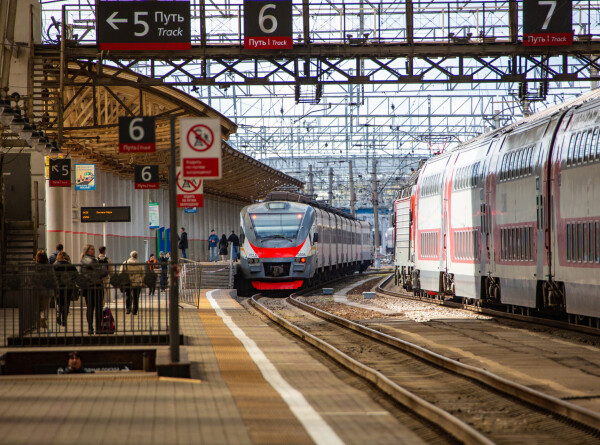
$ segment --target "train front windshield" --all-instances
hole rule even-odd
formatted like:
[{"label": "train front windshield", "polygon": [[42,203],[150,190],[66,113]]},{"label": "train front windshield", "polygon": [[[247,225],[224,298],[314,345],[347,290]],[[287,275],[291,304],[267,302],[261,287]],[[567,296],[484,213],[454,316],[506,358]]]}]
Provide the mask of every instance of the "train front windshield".
[{"label": "train front windshield", "polygon": [[282,213],[278,214],[270,213],[268,214],[252,214],[251,219],[256,237],[257,239],[282,238],[293,240],[297,237],[302,220],[303,215],[298,213]]}]

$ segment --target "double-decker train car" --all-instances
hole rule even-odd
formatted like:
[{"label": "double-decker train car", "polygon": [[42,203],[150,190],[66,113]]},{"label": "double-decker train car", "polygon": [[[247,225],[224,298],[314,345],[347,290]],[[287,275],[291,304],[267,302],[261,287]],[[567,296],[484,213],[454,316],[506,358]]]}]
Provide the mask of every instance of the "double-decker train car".
[{"label": "double-decker train car", "polygon": [[422,165],[396,199],[394,206],[394,255],[396,283],[420,295],[462,297],[470,301],[491,300],[528,313],[529,309],[570,314],[572,320],[584,318],[600,328],[600,202],[597,198],[600,194],[600,91],[592,91],[571,102],[555,106],[513,124],[478,137],[449,152],[433,157]]},{"label": "double-decker train car", "polygon": [[373,261],[373,236],[370,224],[356,219],[341,211],[314,201],[305,196],[286,192],[272,192],[265,201],[247,206],[241,210],[241,225],[243,232],[242,245],[240,251],[240,272],[245,282],[258,290],[293,290],[319,279],[366,270]]}]

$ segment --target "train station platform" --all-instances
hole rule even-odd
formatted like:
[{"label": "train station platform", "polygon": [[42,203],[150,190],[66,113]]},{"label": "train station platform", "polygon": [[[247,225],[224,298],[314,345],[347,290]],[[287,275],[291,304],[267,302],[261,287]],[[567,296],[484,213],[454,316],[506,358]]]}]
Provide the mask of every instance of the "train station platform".
[{"label": "train station platform", "polygon": [[274,328],[239,304],[228,290],[201,292],[198,308],[185,304],[180,311],[180,326],[185,338],[185,348],[191,363],[191,379],[162,378],[151,372],[102,372],[80,375],[33,375],[0,377],[0,443],[21,444],[37,443],[56,444],[108,443],[115,444],[189,444],[285,444],[396,443],[421,443],[419,438],[361,390],[350,385],[347,376],[334,374],[313,352],[309,352],[288,335]]}]

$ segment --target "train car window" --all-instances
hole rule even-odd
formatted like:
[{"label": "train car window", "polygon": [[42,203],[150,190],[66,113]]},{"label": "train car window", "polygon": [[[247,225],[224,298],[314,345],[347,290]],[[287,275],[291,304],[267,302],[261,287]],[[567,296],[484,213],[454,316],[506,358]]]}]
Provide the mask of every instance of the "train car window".
[{"label": "train car window", "polygon": [[600,222],[595,222],[595,262],[598,263],[600,262]]},{"label": "train car window", "polygon": [[507,245],[507,257],[508,261],[513,259],[512,255],[513,249],[513,242],[512,229],[508,228],[510,229],[507,229],[508,236]]},{"label": "train car window", "polygon": [[571,224],[567,224],[567,248],[566,246],[567,252],[567,261],[571,262],[571,244],[572,246],[571,239]]},{"label": "train car window", "polygon": [[500,180],[504,180],[505,178],[505,174],[507,161],[508,157],[507,154],[504,154],[502,158],[502,160],[500,170]]},{"label": "train car window", "polygon": [[599,142],[600,130],[597,126],[593,131],[592,139],[593,147],[592,153],[596,160],[600,158],[600,152],[599,148],[600,146]]},{"label": "train car window", "polygon": [[522,149],[518,151],[517,160],[517,166],[516,164],[517,170],[517,176],[521,176],[523,175],[524,165],[524,161],[523,163],[524,157],[524,150]]},{"label": "train car window", "polygon": [[528,238],[527,228],[525,227],[521,229],[522,235],[522,252],[521,259],[524,260],[528,260],[529,251]]},{"label": "train car window", "polygon": [[577,233],[576,226],[575,224],[571,224],[572,228],[571,230],[572,240],[571,245],[572,243],[572,253],[571,257],[573,262],[577,262]]},{"label": "train car window", "polygon": [[592,130],[588,130],[586,133],[586,138],[584,158],[584,162],[587,162],[592,160]]},{"label": "train car window", "polygon": [[569,142],[567,153],[567,166],[571,166],[571,160],[573,155],[573,151],[575,146],[577,135],[572,133]]},{"label": "train car window", "polygon": [[528,173],[531,174],[532,174],[533,170],[533,154],[535,150],[535,145],[529,148],[528,167]]},{"label": "train car window", "polygon": [[522,230],[521,228],[516,228],[516,259],[517,261],[522,259],[522,242],[521,238]]},{"label": "train car window", "polygon": [[582,132],[578,142],[577,155],[575,162],[577,164],[582,163],[583,159],[583,155],[585,148],[585,132]]},{"label": "train car window", "polygon": [[577,223],[577,258],[578,262],[582,262],[583,245],[582,230],[581,223]]},{"label": "train car window", "polygon": [[586,223],[582,223],[582,235],[583,251],[582,255],[583,259],[583,262],[587,262],[588,254],[588,240],[587,225]]},{"label": "train car window", "polygon": [[595,262],[594,261],[594,244],[595,246],[594,237],[595,234],[593,224],[591,221],[589,224],[588,222],[588,234],[589,238],[588,249],[588,261],[591,263]]},{"label": "train car window", "polygon": [[530,260],[533,260],[534,256],[534,250],[533,233],[533,229],[534,228],[530,227],[528,229],[529,234],[530,246]]}]

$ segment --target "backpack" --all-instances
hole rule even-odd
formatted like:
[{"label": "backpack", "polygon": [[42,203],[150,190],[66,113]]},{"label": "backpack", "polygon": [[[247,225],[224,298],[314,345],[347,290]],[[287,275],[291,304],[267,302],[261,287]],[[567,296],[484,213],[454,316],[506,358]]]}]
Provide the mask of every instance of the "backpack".
[{"label": "backpack", "polygon": [[106,334],[113,334],[115,331],[114,316],[113,318],[112,312],[109,307],[105,307],[102,312],[101,329],[99,333]]}]

